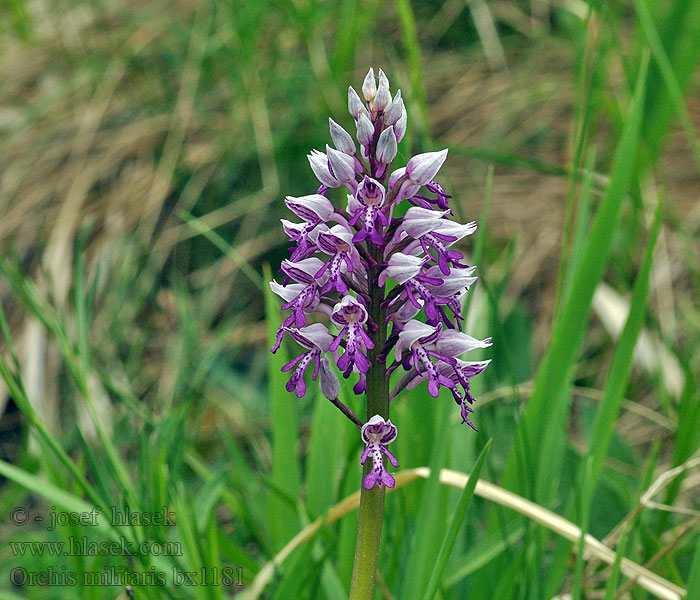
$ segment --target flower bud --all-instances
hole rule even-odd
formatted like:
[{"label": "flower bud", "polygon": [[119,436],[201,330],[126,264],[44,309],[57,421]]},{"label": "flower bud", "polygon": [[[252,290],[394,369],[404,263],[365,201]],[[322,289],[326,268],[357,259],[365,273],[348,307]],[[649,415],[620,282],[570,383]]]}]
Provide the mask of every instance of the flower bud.
[{"label": "flower bud", "polygon": [[382,132],[379,138],[376,149],[376,158],[381,163],[387,165],[394,159],[397,153],[397,144],[393,126],[391,126]]},{"label": "flower bud", "polygon": [[406,168],[406,172],[412,182],[416,185],[422,186],[430,182],[435,176],[444,162],[448,153],[447,149],[441,151],[424,153],[415,156],[409,160]]},{"label": "flower bud", "polygon": [[390,107],[384,111],[383,122],[384,120],[385,125],[394,125],[400,118],[402,114],[404,105],[401,96],[401,90],[398,90],[392,102]]},{"label": "flower bud", "polygon": [[344,182],[354,180],[355,174],[354,163],[354,159],[343,152],[334,149],[327,145],[326,150],[328,158],[328,162],[333,174],[340,182]]},{"label": "flower bud", "polygon": [[348,89],[348,108],[349,112],[354,119],[357,120],[360,113],[364,110],[364,106],[362,101],[357,93],[351,85]]},{"label": "flower bud", "polygon": [[334,208],[332,204],[326,197],[319,194],[313,194],[300,197],[286,196],[285,201],[286,206],[299,217],[309,222],[328,221],[334,212]]},{"label": "flower bud", "polygon": [[401,111],[401,115],[397,122],[394,125],[394,131],[396,136],[397,142],[401,142],[405,134],[407,125],[407,112],[404,105],[402,100],[401,102],[402,107]]},{"label": "flower bud", "polygon": [[323,355],[320,361],[320,372],[319,383],[322,394],[329,400],[337,400],[339,393],[339,381],[335,373],[331,368],[330,363],[327,357]]},{"label": "flower bud", "polygon": [[314,173],[322,184],[332,188],[339,187],[340,183],[331,173],[328,166],[328,159],[326,154],[313,149],[312,151],[307,157]]},{"label": "flower bud", "polygon": [[380,273],[378,281],[379,285],[383,286],[387,277],[391,277],[397,283],[401,285],[420,274],[422,268],[426,261],[424,257],[418,257],[406,254],[400,252],[396,252],[389,258],[386,269]]},{"label": "flower bud", "polygon": [[342,127],[329,117],[330,134],[336,149],[347,154],[352,155],[355,153],[356,149],[354,142],[350,134]]},{"label": "flower bud", "polygon": [[483,340],[479,340],[469,335],[453,329],[442,331],[436,343],[436,350],[441,354],[448,357],[457,357],[462,354],[478,348],[485,348],[491,346],[492,342],[490,337]]},{"label": "flower bud", "polygon": [[377,92],[377,87],[373,69],[371,66],[363,82],[362,88],[362,92],[364,97],[367,102],[373,101],[375,97]]},{"label": "flower bud", "polygon": [[393,202],[398,202],[406,198],[410,198],[419,191],[420,186],[413,184],[408,178],[406,174],[406,167],[403,167],[396,170],[390,175],[388,187],[391,192],[396,185],[400,185],[400,188],[395,197]]},{"label": "flower bud", "polygon": [[379,87],[375,96],[373,104],[374,111],[382,112],[391,106],[392,103],[389,86],[389,81],[384,73],[380,68],[379,73]]},{"label": "flower bud", "polygon": [[401,227],[408,235],[416,239],[438,229],[444,216],[450,211],[437,211],[416,206],[412,206],[407,210]]},{"label": "flower bud", "polygon": [[369,146],[374,136],[374,126],[368,116],[363,112],[361,112],[357,122],[357,138],[360,143],[365,146]]}]

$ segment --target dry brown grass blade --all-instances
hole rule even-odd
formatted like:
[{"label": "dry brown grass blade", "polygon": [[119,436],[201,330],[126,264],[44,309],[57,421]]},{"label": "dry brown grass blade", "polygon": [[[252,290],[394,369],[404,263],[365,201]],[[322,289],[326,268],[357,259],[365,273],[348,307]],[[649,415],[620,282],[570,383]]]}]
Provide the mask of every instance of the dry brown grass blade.
[{"label": "dry brown grass blade", "polygon": [[[581,534],[581,529],[566,519],[520,496],[489,482],[478,480],[474,493],[485,499],[516,511],[572,542],[579,541]],[[297,547],[312,538],[322,526],[334,522],[358,507],[360,494],[358,490],[331,508],[325,516],[321,517],[302,530],[270,561],[264,565],[242,597],[246,600],[256,600],[270,581],[275,571]],[[686,597],[686,591],[629,559],[623,558],[621,569],[623,574],[655,596],[664,600],[679,600]],[[614,562],[616,553],[591,535],[585,534],[584,538],[586,555],[610,564]],[[396,484],[395,490],[419,479],[427,479],[430,475],[430,470],[427,466],[401,471],[395,474]],[[470,475],[443,468],[440,472],[440,482],[445,485],[463,489],[468,481]]]},{"label": "dry brown grass blade", "polygon": [[[513,401],[529,396],[532,392],[534,384],[533,379],[514,386],[509,385],[500,387],[484,393],[478,397],[476,405],[482,407],[497,400]],[[671,432],[675,432],[676,425],[665,416],[658,412],[642,404],[625,399],[622,403],[623,408],[650,423]],[[598,389],[580,386],[571,386],[570,393],[575,397],[580,397],[595,401],[601,401],[603,392]]]},{"label": "dry brown grass blade", "polygon": [[190,43],[177,97],[163,151],[150,191],[144,205],[143,220],[141,227],[146,232],[145,239],[150,239],[155,228],[157,215],[170,191],[175,170],[183,149],[187,128],[193,117],[195,97],[201,76],[200,52],[207,32],[210,27],[211,14],[206,14],[204,2],[198,6],[195,24],[190,35]]},{"label": "dry brown grass blade", "polygon": [[[697,525],[700,524],[700,516],[684,524],[670,535],[670,541],[663,547],[649,560],[645,563],[645,567],[651,569],[679,544],[684,537],[694,530]],[[627,593],[634,584],[634,580],[628,580],[625,584],[620,587],[614,598],[625,598]]]}]

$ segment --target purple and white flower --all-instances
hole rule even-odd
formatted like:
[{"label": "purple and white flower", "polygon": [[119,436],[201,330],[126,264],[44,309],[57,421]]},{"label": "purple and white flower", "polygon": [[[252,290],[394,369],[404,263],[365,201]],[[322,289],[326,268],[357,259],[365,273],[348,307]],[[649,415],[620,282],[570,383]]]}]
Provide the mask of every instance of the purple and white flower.
[{"label": "purple and white flower", "polygon": [[[457,245],[476,230],[476,223],[459,224],[452,219],[451,198],[436,179],[447,157],[447,150],[417,154],[403,166],[394,165],[409,119],[400,89],[392,96],[389,80],[382,70],[369,69],[359,93],[348,87],[348,110],[352,119],[347,125],[328,119],[332,146],[308,153],[309,165],[320,183],[317,193],[286,197],[285,203],[301,222],[281,221],[292,244],[290,257],[281,263],[282,283],[270,282],[271,290],[283,299],[287,314],[279,328],[272,351],[276,352],[287,335],[305,349],[282,370],[293,371],[286,388],[300,397],[306,392],[305,371],[314,363],[312,380],[318,380],[321,392],[347,414],[353,413],[339,401],[340,384],[336,371],[355,379],[353,390],[357,394],[377,394],[378,381],[391,382],[401,366],[405,371],[389,396],[394,399],[403,390],[427,383],[427,393],[436,398],[441,387],[449,389],[460,409],[461,420],[474,428],[469,416],[473,411],[470,380],[485,369],[489,361],[464,361],[463,353],[490,346],[490,339],[480,340],[463,333],[462,299],[476,280],[474,265],[468,265]],[[385,446],[396,438],[396,427],[377,414],[364,425],[354,416],[366,446],[361,462],[372,456],[372,467],[364,479],[365,488],[394,486],[394,479],[383,467],[384,454],[395,467],[399,465]],[[312,319],[311,314],[329,319],[333,331]],[[332,189],[342,187],[348,191],[334,200]]]},{"label": "purple and white flower", "polygon": [[385,191],[381,183],[369,177],[365,177],[358,187],[357,192],[354,197],[356,202],[352,210],[354,210],[349,225],[354,227],[361,221],[362,225],[358,232],[353,236],[352,241],[356,243],[367,239],[380,246],[383,242],[382,230],[388,225],[388,215],[382,210],[385,198]]},{"label": "purple and white flower", "polygon": [[329,351],[332,341],[332,337],[325,326],[319,322],[305,327],[297,329],[285,328],[296,342],[308,350],[295,358],[281,368],[285,372],[295,368],[294,372],[286,385],[286,389],[290,392],[295,390],[297,397],[304,397],[306,386],[304,379],[304,373],[310,364],[314,362],[313,380],[317,380],[320,364],[321,354]]},{"label": "purple and white flower", "polygon": [[384,467],[382,455],[386,455],[388,459],[394,467],[398,467],[399,463],[392,453],[385,447],[397,438],[397,429],[389,420],[385,420],[379,415],[374,415],[361,429],[362,439],[366,445],[361,458],[361,465],[365,463],[370,454],[372,458],[372,468],[362,482],[366,490],[376,486],[380,488],[384,486],[392,489],[395,485],[395,479]]},{"label": "purple and white flower", "polygon": [[330,346],[330,350],[334,352],[338,349],[341,341],[346,337],[345,353],[335,361],[339,369],[344,372],[344,377],[348,378],[354,367],[361,373],[366,373],[369,369],[371,364],[366,355],[368,349],[374,349],[374,344],[364,328],[368,318],[368,313],[364,306],[352,296],[346,295],[334,308],[330,319],[339,327],[340,332]]},{"label": "purple and white flower", "polygon": [[318,235],[317,244],[319,250],[332,256],[330,260],[324,263],[315,275],[317,279],[323,277],[328,270],[327,282],[320,291],[324,294],[332,289],[343,294],[349,290],[348,285],[342,277],[344,273],[351,272],[358,268],[362,270],[363,266],[357,249],[353,243],[353,233],[342,225],[335,225],[329,229],[321,230]]}]

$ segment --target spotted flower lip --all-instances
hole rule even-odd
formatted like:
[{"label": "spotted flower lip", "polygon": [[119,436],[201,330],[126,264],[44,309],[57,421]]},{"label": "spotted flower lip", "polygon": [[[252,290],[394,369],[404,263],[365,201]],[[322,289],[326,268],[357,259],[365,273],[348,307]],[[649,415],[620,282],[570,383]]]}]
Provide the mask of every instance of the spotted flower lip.
[{"label": "spotted flower lip", "polygon": [[384,467],[382,455],[386,455],[389,461],[394,467],[398,467],[399,463],[392,453],[385,447],[397,438],[397,428],[389,420],[385,420],[379,415],[375,415],[361,428],[361,437],[366,446],[361,458],[361,465],[365,463],[370,454],[372,458],[372,468],[363,480],[363,485],[367,490],[376,486],[380,489],[384,486],[392,489],[395,485],[395,479]]},{"label": "spotted flower lip", "polygon": [[330,346],[330,350],[334,352],[338,349],[341,340],[346,336],[345,352],[337,361],[338,368],[342,370],[345,378],[349,377],[355,367],[360,373],[366,373],[372,365],[366,355],[368,349],[374,349],[374,344],[366,332],[363,326],[368,320],[368,314],[366,309],[354,296],[346,295],[341,302],[336,304],[331,315],[331,320],[341,329],[339,334]]},{"label": "spotted flower lip", "polygon": [[341,225],[336,225],[328,229],[320,231],[317,240],[318,249],[332,256],[331,260],[324,263],[314,276],[318,280],[326,276],[326,282],[321,291],[324,295],[333,288],[340,293],[346,293],[349,289],[348,285],[343,278],[343,274],[353,272],[357,269],[364,269],[358,251],[353,244],[351,232]]},{"label": "spotted flower lip", "polygon": [[381,232],[388,224],[388,218],[382,209],[385,198],[385,190],[383,185],[373,178],[365,177],[359,185],[355,198],[359,206],[353,207],[354,215],[349,222],[350,226],[362,227],[354,235],[352,239],[354,243],[360,242],[368,239],[377,245],[382,244],[383,240]]}]

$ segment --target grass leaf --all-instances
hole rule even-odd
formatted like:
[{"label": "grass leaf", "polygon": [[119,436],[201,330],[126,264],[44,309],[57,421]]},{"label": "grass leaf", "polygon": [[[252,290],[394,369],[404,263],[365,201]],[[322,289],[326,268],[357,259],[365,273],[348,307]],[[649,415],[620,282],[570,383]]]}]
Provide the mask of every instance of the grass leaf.
[{"label": "grass leaf", "polygon": [[[648,56],[639,71],[633,105],[616,151],[613,170],[609,185],[596,213],[582,258],[573,275],[570,294],[565,300],[560,317],[556,322],[550,347],[537,375],[535,388],[526,408],[515,445],[509,458],[504,479],[506,485],[521,489],[534,477],[536,482],[536,497],[549,504],[554,488],[565,438],[564,427],[569,398],[566,392],[576,355],[583,338],[595,289],[602,276],[608,260],[622,204],[633,177],[644,104],[644,95],[648,65]],[[526,470],[517,473],[518,455],[524,446],[531,449],[526,454]],[[532,446],[536,443],[541,446],[538,451],[539,462],[536,466]]]},{"label": "grass leaf", "polygon": [[[272,466],[271,483],[285,493],[294,498],[298,498],[300,493],[300,469],[298,455],[298,420],[296,406],[297,398],[285,389],[285,378],[280,368],[288,361],[283,344],[277,352],[268,356],[268,395],[271,407],[272,425]],[[295,510],[272,492],[269,497],[268,510],[270,521],[270,529],[274,543],[278,547],[291,538],[298,529],[298,518]],[[268,348],[273,346],[278,325],[281,321],[279,305],[277,298],[270,289],[266,287],[265,292],[266,317],[268,332]],[[269,266],[264,267],[264,280],[272,280]]]},{"label": "grass leaf", "polygon": [[493,441],[489,439],[479,455],[469,477],[469,481],[465,487],[448,529],[447,535],[444,539],[429,579],[426,592],[423,596],[424,600],[433,600],[443,577],[443,573],[470,503],[483,466]]}]

